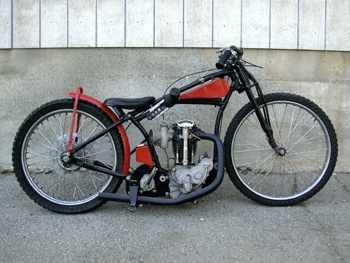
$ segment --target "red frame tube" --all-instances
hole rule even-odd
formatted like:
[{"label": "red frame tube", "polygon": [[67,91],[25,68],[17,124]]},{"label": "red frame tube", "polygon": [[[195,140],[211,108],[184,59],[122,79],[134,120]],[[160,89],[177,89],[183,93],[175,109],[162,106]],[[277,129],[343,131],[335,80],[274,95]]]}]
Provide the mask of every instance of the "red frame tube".
[{"label": "red frame tube", "polygon": [[[67,151],[68,154],[70,155],[72,151],[73,138],[77,112],[78,104],[81,94],[83,94],[83,89],[82,87],[78,87],[76,93],[73,111],[72,118],[71,126],[70,130],[68,146]],[[76,128],[76,133],[79,130],[80,116],[78,116],[78,122]]]},{"label": "red frame tube", "polygon": [[[80,87],[79,86],[76,93],[69,93],[69,98],[75,99],[74,109],[76,104],[77,105],[80,100],[88,102],[98,107],[102,110],[115,122],[119,121],[118,117],[114,114],[112,110],[110,109],[100,101],[92,97],[86,95],[82,93],[82,88]],[[126,175],[127,175],[129,170],[130,164],[130,145],[128,137],[126,132],[123,126],[119,124],[118,129],[122,139],[124,154],[124,161],[122,173]],[[73,116],[74,122],[74,124],[72,119],[72,122],[70,138],[72,135],[72,140],[73,138],[74,129],[75,123],[76,109],[73,110]],[[72,141],[69,145],[70,145],[71,148]]]}]

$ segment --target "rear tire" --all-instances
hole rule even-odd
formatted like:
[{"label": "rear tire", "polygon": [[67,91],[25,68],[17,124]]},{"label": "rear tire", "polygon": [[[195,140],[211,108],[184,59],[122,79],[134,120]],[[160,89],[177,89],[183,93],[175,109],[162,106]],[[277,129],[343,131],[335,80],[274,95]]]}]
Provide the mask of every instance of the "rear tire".
[{"label": "rear tire", "polygon": [[[229,125],[224,141],[225,153],[225,161],[227,172],[231,180],[240,191],[249,198],[264,205],[279,206],[294,205],[309,199],[322,189],[332,175],[337,159],[337,141],[334,129],[328,117],[317,105],[305,98],[293,94],[277,93],[265,95],[274,136],[277,143],[286,153],[282,156],[276,154],[269,144],[256,116],[252,103],[248,103],[238,112]],[[259,107],[263,106],[262,100],[258,98],[257,102]]]},{"label": "rear tire", "polygon": [[[15,173],[19,183],[28,196],[41,206],[55,212],[64,213],[80,213],[89,211],[102,205],[105,201],[98,199],[98,194],[102,192],[116,192],[122,180],[111,176],[82,168],[73,164],[69,169],[63,166],[60,156],[67,148],[74,102],[70,99],[52,101],[42,106],[29,115],[18,130],[14,143],[12,156]],[[119,132],[113,130],[76,153],[76,157],[90,163],[97,163],[114,171],[121,172],[123,164],[123,146]],[[80,117],[80,130],[74,134],[74,140],[73,147],[93,136],[113,123],[106,113],[91,103],[80,101],[77,112]]]}]

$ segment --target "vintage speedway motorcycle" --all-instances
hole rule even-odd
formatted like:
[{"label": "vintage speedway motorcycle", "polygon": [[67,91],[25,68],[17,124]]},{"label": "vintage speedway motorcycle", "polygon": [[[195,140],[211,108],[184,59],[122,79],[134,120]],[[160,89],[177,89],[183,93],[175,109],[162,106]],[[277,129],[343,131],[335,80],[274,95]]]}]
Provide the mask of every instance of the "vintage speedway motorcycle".
[{"label": "vintage speedway motorcycle", "polygon": [[[337,141],[335,131],[328,117],[316,104],[301,96],[285,93],[275,93],[263,95],[259,84],[246,67],[254,65],[242,59],[243,49],[232,46],[222,49],[214,71],[180,88],[172,88],[169,93],[157,99],[152,96],[137,98],[108,98],[103,103],[84,94],[81,86],[66,99],[52,101],[38,108],[28,116],[19,129],[15,138],[12,157],[16,177],[26,194],[41,206],[58,213],[79,213],[89,211],[100,206],[109,200],[129,202],[129,211],[135,211],[139,203],[145,203],[165,205],[178,204],[196,200],[214,191],[222,182],[225,170],[233,183],[245,196],[261,204],[273,206],[284,206],[295,205],[312,197],[327,183],[335,167],[337,156]],[[170,108],[180,104],[210,105],[218,107],[213,134],[201,130],[200,123],[185,119],[169,125],[163,122],[159,128],[147,132],[140,122],[144,120],[151,120],[162,115]],[[250,101],[238,111],[229,125],[223,143],[219,138],[223,114],[234,92],[245,93]],[[141,133],[144,139],[138,146],[131,150],[125,123],[133,124]],[[157,154],[156,149],[172,148],[167,167],[163,168]],[[208,141],[212,148],[212,154],[205,152],[196,154],[200,141]],[[136,155],[136,161],[141,164],[135,169],[130,168],[131,155]],[[122,194],[116,193],[123,181],[125,186]]]}]

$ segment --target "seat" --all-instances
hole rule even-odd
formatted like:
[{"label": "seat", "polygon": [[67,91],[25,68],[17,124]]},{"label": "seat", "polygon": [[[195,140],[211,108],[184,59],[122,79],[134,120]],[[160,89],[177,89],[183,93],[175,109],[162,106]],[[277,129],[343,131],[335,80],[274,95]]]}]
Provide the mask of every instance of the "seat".
[{"label": "seat", "polygon": [[109,98],[104,101],[104,103],[106,106],[132,110],[133,109],[139,109],[144,108],[150,105],[155,101],[155,97],[154,97],[148,96],[150,97],[136,98]]}]

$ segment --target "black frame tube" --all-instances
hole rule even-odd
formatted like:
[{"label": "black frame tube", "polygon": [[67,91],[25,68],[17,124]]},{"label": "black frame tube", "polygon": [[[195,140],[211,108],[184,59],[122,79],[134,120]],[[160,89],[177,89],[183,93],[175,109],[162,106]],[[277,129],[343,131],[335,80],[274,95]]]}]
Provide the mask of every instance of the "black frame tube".
[{"label": "black frame tube", "polygon": [[[249,73],[239,61],[233,66],[205,76],[194,81],[180,88],[180,94],[188,90],[215,78],[222,78],[227,77],[231,79],[230,91],[224,99],[200,99],[178,100],[175,104],[197,104],[218,106],[219,108],[215,122],[214,133],[216,136],[220,136],[223,114],[234,91],[240,92],[245,91],[249,99],[254,105],[258,119],[262,128],[269,137],[272,137],[268,126],[257,105],[256,101],[250,88],[244,72]],[[87,145],[103,136],[113,129],[127,121],[131,121],[143,135],[150,149],[155,166],[160,170],[162,170],[154,145],[151,142],[148,134],[139,122],[148,117],[149,107],[135,110],[123,115],[119,116],[120,120],[76,147],[72,150],[72,155]],[[86,164],[72,156],[71,158],[71,162],[85,168],[114,176],[124,179],[126,179],[125,175],[105,168],[97,165]],[[214,145],[214,160],[219,162],[221,157],[218,156],[217,144]],[[254,85],[253,86],[260,85],[251,74],[248,74],[249,79],[253,81]],[[165,98],[164,96],[157,99],[152,105],[155,105]]]}]

